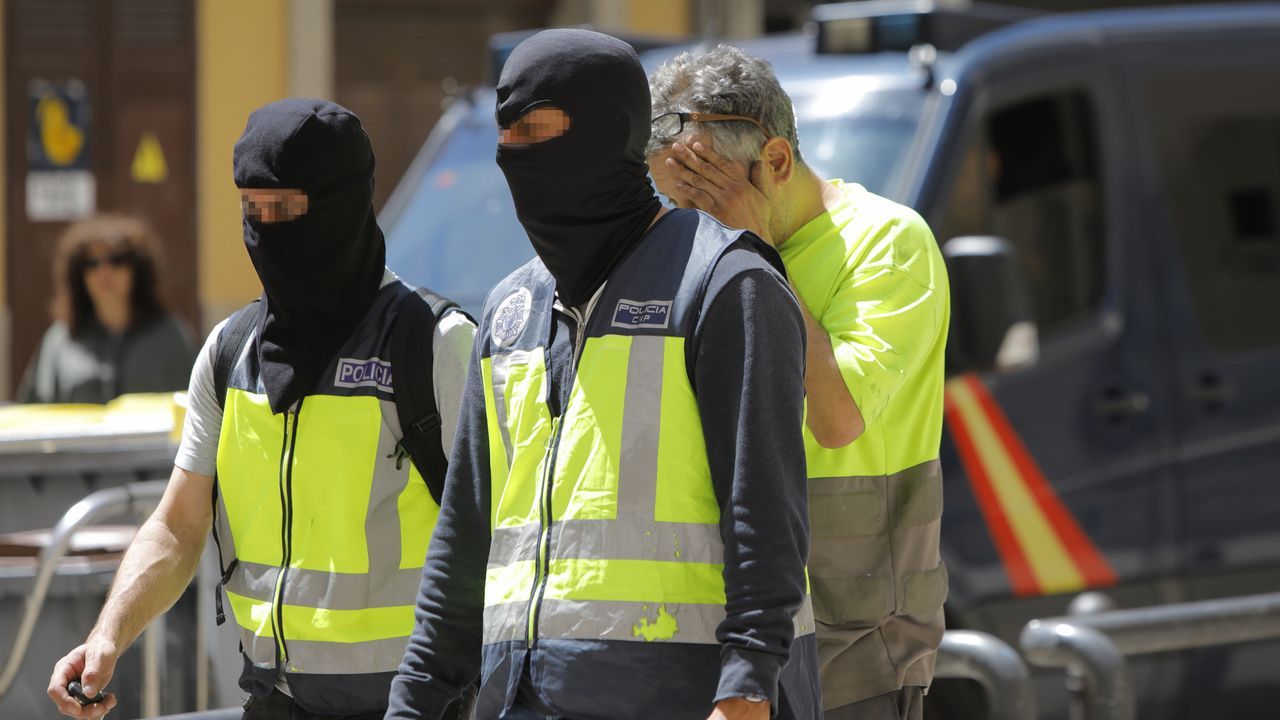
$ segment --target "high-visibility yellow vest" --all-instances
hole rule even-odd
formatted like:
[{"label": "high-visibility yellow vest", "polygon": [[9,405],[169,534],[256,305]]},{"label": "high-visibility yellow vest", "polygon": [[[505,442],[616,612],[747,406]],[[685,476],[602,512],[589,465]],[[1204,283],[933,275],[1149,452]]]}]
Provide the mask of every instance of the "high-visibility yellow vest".
[{"label": "high-visibility yellow vest", "polygon": [[336,356],[312,392],[286,413],[274,414],[261,387],[252,337],[229,375],[217,459],[218,517],[223,566],[229,568],[225,586],[248,663],[241,683],[271,686],[282,669],[296,700],[312,710],[349,713],[372,712],[385,707],[388,689],[413,629],[415,603],[429,538],[439,510],[417,469],[395,451],[400,432],[396,416],[388,353],[395,302],[406,289],[398,282],[381,290],[361,327]]},{"label": "high-visibility yellow vest", "polygon": [[[708,464],[698,406],[686,365],[686,338],[696,322],[709,272],[737,235],[721,228],[716,232],[653,232],[622,262],[584,312],[568,309],[577,318],[576,365],[567,406],[556,416],[548,403],[547,355],[554,302],[554,280],[537,259],[515,272],[494,290],[487,334],[478,338],[486,396],[491,482],[491,544],[485,591],[483,633],[485,645],[542,638],[716,644],[715,629],[725,618],[724,558],[719,511]],[[812,610],[807,602],[796,619],[797,634],[813,632]]]}]

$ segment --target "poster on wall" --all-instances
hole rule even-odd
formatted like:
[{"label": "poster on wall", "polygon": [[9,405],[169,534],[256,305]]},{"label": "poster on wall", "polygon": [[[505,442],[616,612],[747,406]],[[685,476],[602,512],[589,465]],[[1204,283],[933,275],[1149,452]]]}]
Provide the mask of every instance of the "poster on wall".
[{"label": "poster on wall", "polygon": [[26,211],[30,222],[53,222],[73,220],[92,214],[96,207],[96,180],[90,169],[92,112],[87,90],[83,82],[75,78],[62,82],[51,82],[39,79],[32,80],[29,85],[29,130],[27,140]]}]

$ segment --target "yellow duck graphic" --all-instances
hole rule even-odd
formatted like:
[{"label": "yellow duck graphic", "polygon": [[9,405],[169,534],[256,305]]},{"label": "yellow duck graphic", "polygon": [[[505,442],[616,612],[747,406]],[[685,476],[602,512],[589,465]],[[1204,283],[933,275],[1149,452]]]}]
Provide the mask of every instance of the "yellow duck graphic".
[{"label": "yellow duck graphic", "polygon": [[41,141],[47,158],[55,165],[66,166],[74,162],[79,156],[83,148],[85,138],[83,131],[70,122],[68,107],[64,101],[55,95],[47,94],[39,102],[36,109],[36,116],[39,124]]}]

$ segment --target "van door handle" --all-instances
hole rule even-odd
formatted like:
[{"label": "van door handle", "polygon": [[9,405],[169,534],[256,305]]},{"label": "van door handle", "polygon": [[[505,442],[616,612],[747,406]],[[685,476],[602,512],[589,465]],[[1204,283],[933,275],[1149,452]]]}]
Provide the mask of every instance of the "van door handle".
[{"label": "van door handle", "polygon": [[1150,405],[1150,397],[1144,392],[1122,387],[1109,387],[1104,389],[1102,395],[1095,404],[1095,410],[1101,416],[1112,421],[1120,421],[1140,414],[1146,411]]},{"label": "van door handle", "polygon": [[1219,409],[1232,397],[1231,387],[1215,374],[1206,372],[1199,376],[1187,392],[1188,397],[1205,409],[1211,411]]}]

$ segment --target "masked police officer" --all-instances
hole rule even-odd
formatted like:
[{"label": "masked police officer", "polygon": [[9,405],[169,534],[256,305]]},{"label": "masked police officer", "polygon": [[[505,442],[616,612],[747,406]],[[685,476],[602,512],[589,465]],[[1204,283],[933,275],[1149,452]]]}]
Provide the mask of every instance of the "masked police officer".
[{"label": "masked police officer", "polygon": [[[270,104],[252,113],[234,152],[235,181],[242,193],[245,244],[264,289],[262,298],[214,328],[194,368],[182,441],[165,495],[126,553],[103,611],[87,640],[56,665],[48,693],[69,717],[97,717],[115,705],[114,695],[83,708],[65,689],[78,676],[88,696],[108,686],[117,659],[149,622],[175,602],[192,576],[211,526],[219,545],[225,591],[240,637],[245,666],[239,683],[250,695],[245,718],[381,717],[389,685],[413,625],[411,610],[438,505],[428,485],[444,468],[407,460],[408,433],[426,427],[442,458],[450,443],[474,327],[463,313],[442,311],[427,332],[436,351],[397,366],[397,339],[422,329],[408,320],[422,299],[384,268],[384,241],[372,208],[374,156],[357,116],[330,102],[293,99]],[[429,377],[426,420],[404,417],[406,386]]]},{"label": "masked police officer", "polygon": [[478,674],[477,717],[668,718],[815,718],[820,714],[811,610],[806,600],[804,567],[808,548],[802,424],[804,325],[774,252],[748,232],[730,230],[696,210],[663,211],[646,176],[643,152],[650,131],[647,81],[632,47],[614,38],[578,29],[538,33],[514,49],[500,76],[497,115],[501,130],[497,158],[537,257],[497,285],[486,304],[466,388],[458,441],[419,596],[418,624],[392,692],[390,718],[434,718]]}]

